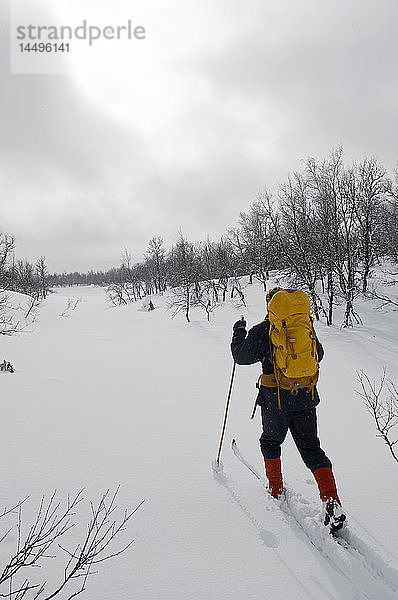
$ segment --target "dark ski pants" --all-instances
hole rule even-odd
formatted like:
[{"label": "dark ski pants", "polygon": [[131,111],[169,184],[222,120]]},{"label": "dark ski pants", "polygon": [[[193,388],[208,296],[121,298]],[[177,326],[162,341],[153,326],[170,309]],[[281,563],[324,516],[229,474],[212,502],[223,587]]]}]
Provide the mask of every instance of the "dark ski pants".
[{"label": "dark ski pants", "polygon": [[317,416],[315,407],[307,410],[291,412],[283,412],[272,405],[262,405],[261,409],[263,432],[260,438],[260,445],[262,453],[264,457],[274,459],[280,457],[281,453],[281,445],[284,441],[289,430],[304,462],[307,467],[313,472],[319,468],[332,466],[329,459],[321,448],[317,432]]}]

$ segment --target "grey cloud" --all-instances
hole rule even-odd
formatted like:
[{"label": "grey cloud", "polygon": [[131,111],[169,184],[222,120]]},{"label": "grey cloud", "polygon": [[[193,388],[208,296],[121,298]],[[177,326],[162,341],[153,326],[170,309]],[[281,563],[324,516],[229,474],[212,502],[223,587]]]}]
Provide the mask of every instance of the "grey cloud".
[{"label": "grey cloud", "polygon": [[[2,120],[0,151],[1,168],[0,175],[3,191],[7,190],[7,203],[2,209],[2,226],[15,233],[20,251],[30,255],[47,254],[53,269],[69,268],[68,262],[78,261],[80,268],[88,268],[96,259],[98,251],[90,253],[92,238],[97,238],[99,247],[107,244],[110,236],[118,237],[118,227],[123,228],[130,209],[127,189],[124,198],[118,200],[119,184],[123,171],[128,173],[129,187],[133,187],[135,178],[143,168],[139,165],[145,154],[140,140],[82,98],[70,79],[64,76],[7,75],[2,78],[4,92],[0,100],[1,114],[9,117]],[[43,249],[34,239],[39,231]],[[52,255],[60,257],[52,261]]]},{"label": "grey cloud", "polygon": [[105,114],[96,109],[80,95],[69,77],[61,75],[3,75],[1,82],[3,91],[0,98],[0,110],[2,115],[8,115],[2,126],[2,135],[0,149],[2,163],[7,165],[7,169],[18,169],[27,178],[37,180],[37,170],[42,170],[47,180],[59,176],[83,185],[102,182],[108,170],[121,164],[128,151],[133,163],[133,157],[142,151],[139,140],[135,140]]},{"label": "grey cloud", "polygon": [[[133,137],[130,132],[125,132],[121,126],[83,97],[69,75],[22,75],[10,74],[8,62],[2,61],[0,72],[0,84],[2,92],[0,96],[1,133],[0,158],[3,165],[7,170],[18,170],[26,182],[30,180],[37,185],[41,173],[44,185],[51,186],[51,180],[61,177],[70,182],[75,182],[81,185],[103,183],[108,171],[122,163],[128,151],[133,163],[135,158],[143,152],[138,136]],[[0,50],[3,57],[9,54],[9,17],[3,3],[1,18],[1,26]],[[40,12],[35,16],[40,19]],[[65,186],[65,181],[58,184]]]},{"label": "grey cloud", "polygon": [[[304,156],[344,143],[355,153],[377,153],[391,165],[395,161],[397,122],[395,117],[398,85],[395,75],[398,65],[398,44],[396,33],[398,10],[396,3],[388,1],[377,3],[366,1],[348,3],[340,1],[328,4],[316,2],[291,3],[291,10],[286,10],[286,2],[267,19],[267,6],[255,6],[261,16],[252,27],[241,30],[234,43],[215,56],[209,57],[204,61],[186,62],[185,69],[195,69],[207,80],[211,80],[215,95],[222,94],[226,104],[239,98],[249,112],[254,109],[257,113],[259,122],[275,119],[282,122],[278,151]],[[283,164],[287,163],[285,154]]]},{"label": "grey cloud", "polygon": [[[97,257],[110,256],[117,262],[119,253],[115,240],[123,236],[130,214],[134,215],[136,201],[129,200],[129,189],[121,199],[117,183],[124,177],[128,182],[128,188],[132,188],[135,177],[143,171],[141,163],[146,158],[142,142],[134,131],[125,128],[96,107],[82,95],[69,75],[10,75],[8,61],[2,59],[0,70],[0,112],[1,124],[0,147],[0,178],[2,189],[1,228],[13,232],[17,238],[17,253],[33,258],[46,253],[51,267],[55,269],[71,268],[74,263],[83,269],[95,263],[99,269],[101,264]],[[8,16],[2,11],[0,50],[2,58],[8,55]],[[134,224],[129,233],[134,237]]]},{"label": "grey cloud", "polygon": [[[213,29],[231,27],[228,35],[187,55],[182,47],[174,65],[190,92],[178,115],[161,132],[167,139],[151,140],[117,123],[86,99],[68,76],[12,76],[2,72],[0,156],[5,190],[12,196],[13,205],[2,206],[3,223],[18,236],[18,247],[27,255],[47,254],[52,269],[101,268],[117,263],[121,248],[127,245],[138,261],[150,236],[162,235],[171,242],[180,226],[193,239],[204,238],[207,233],[216,236],[235,223],[239,212],[247,208],[259,188],[285,178],[288,171],[300,166],[300,159],[313,155],[321,157],[342,142],[352,157],[377,153],[390,169],[396,162],[397,43],[396,32],[398,5],[390,0],[318,3],[314,0],[275,3],[253,0],[249,3],[228,0],[223,13],[209,5],[207,18],[218,17]],[[165,148],[172,158],[166,160]]]}]

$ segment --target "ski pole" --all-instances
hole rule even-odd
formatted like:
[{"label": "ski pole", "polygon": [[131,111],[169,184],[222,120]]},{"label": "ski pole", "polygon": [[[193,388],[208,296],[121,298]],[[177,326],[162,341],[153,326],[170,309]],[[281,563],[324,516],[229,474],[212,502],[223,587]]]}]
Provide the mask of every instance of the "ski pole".
[{"label": "ski pole", "polygon": [[229,389],[227,401],[225,411],[224,419],[221,436],[219,445],[217,458],[216,460],[217,466],[219,466],[220,458],[222,447],[225,431],[228,414],[231,394],[234,377],[236,368],[236,363],[234,360],[233,366]]},{"label": "ski pole", "polygon": [[[233,383],[235,374],[236,366],[236,362],[234,361],[231,378],[229,388],[227,401],[226,405],[223,425],[221,435],[218,452],[216,461],[217,467],[219,467],[221,451],[224,437],[229,408],[230,401]],[[245,316],[241,315],[241,321],[244,321],[244,317]]]}]

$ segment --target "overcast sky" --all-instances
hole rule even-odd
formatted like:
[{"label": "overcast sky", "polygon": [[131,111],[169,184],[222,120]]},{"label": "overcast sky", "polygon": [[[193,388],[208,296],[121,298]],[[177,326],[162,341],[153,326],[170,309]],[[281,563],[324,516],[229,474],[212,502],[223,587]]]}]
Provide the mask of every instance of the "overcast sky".
[{"label": "overcast sky", "polygon": [[[6,0],[1,0],[0,136],[1,230],[16,234],[18,256],[34,259],[45,254],[50,270],[106,269],[118,264],[121,250],[126,246],[139,261],[151,236],[162,235],[169,244],[175,240],[179,227],[193,240],[218,236],[236,223],[240,211],[247,209],[262,186],[273,187],[310,155],[321,158],[342,143],[348,160],[376,154],[392,174],[398,158],[398,35],[398,3],[394,0],[177,0],[34,0],[37,22],[52,13],[66,24],[86,19],[106,25],[130,20],[147,28],[146,40],[120,44],[119,54],[109,53],[109,41],[90,49],[87,61],[76,55],[70,58],[69,74],[10,74],[9,6]],[[26,0],[14,0],[20,11]]]}]

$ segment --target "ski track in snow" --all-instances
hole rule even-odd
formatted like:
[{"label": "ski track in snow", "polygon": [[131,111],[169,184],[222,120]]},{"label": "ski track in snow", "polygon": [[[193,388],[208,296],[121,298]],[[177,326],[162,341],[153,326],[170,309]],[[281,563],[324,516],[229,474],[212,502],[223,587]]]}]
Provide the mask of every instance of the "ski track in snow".
[{"label": "ski track in snow", "polygon": [[298,584],[308,598],[316,600],[317,596],[313,595],[311,591],[302,581],[295,572],[283,558],[282,554],[278,551],[279,543],[279,538],[272,532],[265,528],[265,525],[254,516],[241,498],[232,480],[228,477],[224,471],[214,471],[214,479],[228,491],[234,501],[239,507],[247,518],[258,534],[261,541],[267,548],[273,550],[278,559],[286,570],[293,581]]},{"label": "ski track in snow", "polygon": [[[346,581],[355,597],[357,593],[363,598],[370,600],[376,599],[395,600],[398,596],[398,571],[386,564],[380,556],[363,541],[359,535],[354,532],[350,522],[334,540],[329,534],[327,528],[323,526],[319,509],[285,484],[285,499],[276,500],[271,498],[266,488],[267,484],[266,480],[243,456],[236,445],[233,450],[238,459],[253,473],[263,487],[268,503],[270,502],[276,510],[280,509],[290,526],[303,534],[320,553],[325,559]],[[249,517],[250,511],[241,502],[231,482],[225,472],[215,472],[215,476],[228,490]],[[253,521],[261,533],[261,526]]]}]

